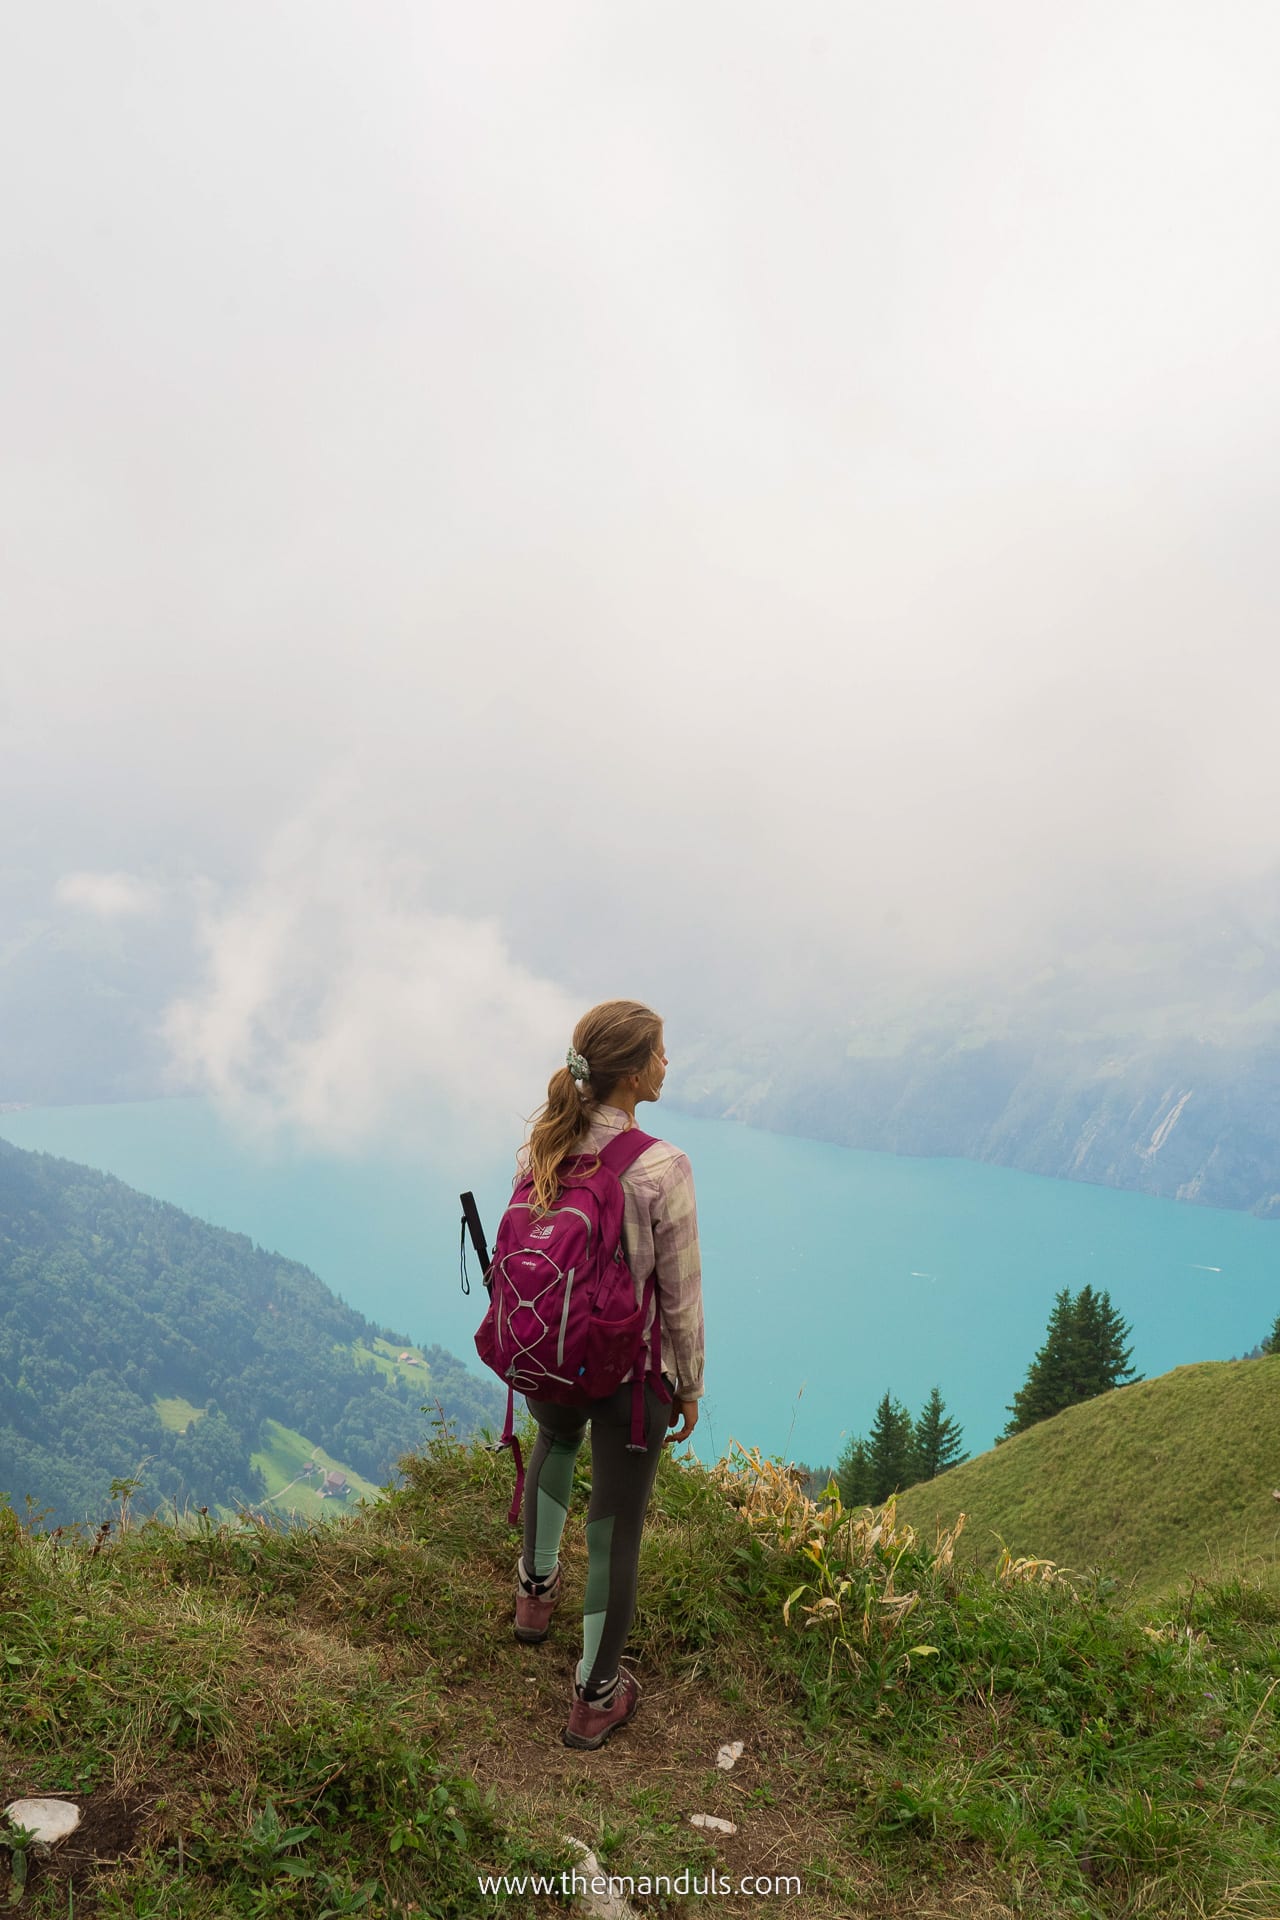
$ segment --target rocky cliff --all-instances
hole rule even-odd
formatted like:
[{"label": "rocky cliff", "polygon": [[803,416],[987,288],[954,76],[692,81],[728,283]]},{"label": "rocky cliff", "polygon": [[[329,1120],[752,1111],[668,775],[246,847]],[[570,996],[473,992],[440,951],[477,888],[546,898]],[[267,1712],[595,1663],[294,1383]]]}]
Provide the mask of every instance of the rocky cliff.
[{"label": "rocky cliff", "polygon": [[865,995],[854,1014],[829,1014],[806,1029],[795,1019],[761,1024],[749,1035],[724,1031],[702,1042],[672,1082],[672,1100],[687,1110],[864,1149],[928,1156],[955,1156],[1280,1218],[1280,947],[1227,926],[1207,934],[1199,946],[1076,956],[1021,979],[924,996],[906,990]]}]

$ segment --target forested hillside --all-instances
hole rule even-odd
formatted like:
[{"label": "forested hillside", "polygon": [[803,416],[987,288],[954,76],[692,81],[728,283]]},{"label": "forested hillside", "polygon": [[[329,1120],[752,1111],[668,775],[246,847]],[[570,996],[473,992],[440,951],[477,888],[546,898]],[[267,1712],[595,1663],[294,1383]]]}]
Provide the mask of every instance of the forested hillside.
[{"label": "forested hillside", "polygon": [[421,1349],[426,1363],[411,1376],[373,1355],[374,1339],[404,1341],[346,1306],[308,1269],[131,1189],[108,1175],[0,1142],[0,1489],[17,1505],[28,1495],[56,1521],[99,1520],[107,1514],[111,1480],[142,1473],[136,1504],[153,1506],[170,1499],[215,1507],[255,1501],[267,1490],[250,1456],[263,1442],[264,1422],[277,1421],[370,1481],[385,1481],[401,1454],[425,1439],[436,1400],[463,1435],[500,1417],[498,1389],[470,1376],[453,1356],[434,1346]]}]

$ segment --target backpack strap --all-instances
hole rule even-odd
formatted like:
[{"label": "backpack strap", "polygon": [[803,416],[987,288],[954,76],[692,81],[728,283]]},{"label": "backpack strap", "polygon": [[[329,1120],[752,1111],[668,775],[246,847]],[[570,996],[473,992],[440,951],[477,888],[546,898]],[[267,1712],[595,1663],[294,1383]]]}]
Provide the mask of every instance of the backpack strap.
[{"label": "backpack strap", "polygon": [[657,1139],[635,1128],[630,1128],[614,1137],[598,1154],[600,1164],[620,1178],[647,1149],[657,1143]]},{"label": "backpack strap", "polygon": [[503,1432],[493,1452],[499,1452],[510,1447],[516,1471],[516,1484],[508,1516],[508,1525],[515,1526],[519,1523],[525,1476],[521,1447],[514,1430],[514,1385],[509,1385],[506,1417]]},{"label": "backpack strap", "polygon": [[[661,1326],[660,1311],[655,1308],[645,1359],[647,1364],[635,1367],[632,1385],[631,1436],[625,1447],[625,1451],[646,1452],[645,1435],[644,1387],[651,1382],[658,1398],[664,1405],[670,1405],[671,1396],[661,1372]],[[647,1305],[656,1292],[656,1268],[644,1285],[641,1305]]]},{"label": "backpack strap", "polygon": [[[631,1431],[626,1451],[646,1452],[644,1390],[647,1381],[651,1379],[659,1398],[668,1405],[671,1399],[661,1375],[661,1343],[660,1313],[655,1306],[648,1350],[633,1370]],[[613,1138],[599,1155],[600,1162],[619,1178],[657,1139],[636,1128],[630,1128]],[[642,1292],[642,1306],[646,1310],[656,1291],[656,1270],[646,1279]]]}]

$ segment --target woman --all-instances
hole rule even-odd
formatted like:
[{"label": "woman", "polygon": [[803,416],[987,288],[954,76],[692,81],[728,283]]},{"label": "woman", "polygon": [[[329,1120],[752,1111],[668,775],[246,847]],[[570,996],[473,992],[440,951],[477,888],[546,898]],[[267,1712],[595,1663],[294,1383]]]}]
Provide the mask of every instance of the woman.
[{"label": "woman", "polygon": [[[625,1383],[610,1397],[573,1408],[527,1396],[538,1431],[525,1486],[523,1551],[517,1570],[515,1637],[528,1643],[545,1640],[561,1588],[559,1549],[570,1500],[575,1460],[589,1424],[591,1431],[592,1489],[586,1524],[588,1569],[584,1607],[584,1640],[564,1742],[572,1747],[596,1749],[635,1713],[639,1692],[635,1679],[618,1664],[634,1616],[641,1531],[664,1443],[688,1440],[696,1425],[703,1387],[704,1339],[699,1252],[692,1174],[686,1155],[664,1141],[654,1141],[621,1176],[624,1198],[623,1246],[640,1301],[647,1276],[656,1275],[652,1312],[660,1316],[662,1373],[671,1396],[669,1408],[650,1383],[645,1386],[645,1447],[630,1449],[633,1389]],[[634,1124],[637,1104],[659,1099],[667,1065],[661,1018],[638,1002],[618,1000],[598,1004],[577,1023],[564,1066],[551,1077],[547,1100],[519,1157],[518,1179],[533,1176],[535,1206],[544,1211],[556,1201],[560,1163],[572,1153],[595,1153]]]}]

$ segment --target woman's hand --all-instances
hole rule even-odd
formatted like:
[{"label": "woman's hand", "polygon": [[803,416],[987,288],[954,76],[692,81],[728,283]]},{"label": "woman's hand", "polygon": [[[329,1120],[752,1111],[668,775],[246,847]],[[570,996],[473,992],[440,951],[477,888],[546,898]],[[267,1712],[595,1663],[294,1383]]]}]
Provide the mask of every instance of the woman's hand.
[{"label": "woman's hand", "polygon": [[668,1434],[665,1438],[666,1444],[678,1444],[688,1439],[696,1426],[698,1419],[699,1404],[697,1399],[673,1399],[668,1416],[668,1424],[674,1427],[678,1419],[682,1421],[679,1430]]}]

